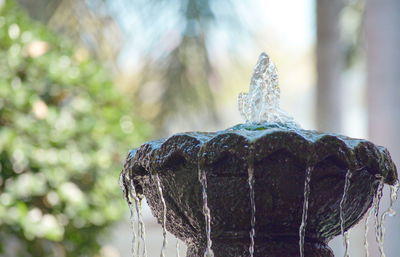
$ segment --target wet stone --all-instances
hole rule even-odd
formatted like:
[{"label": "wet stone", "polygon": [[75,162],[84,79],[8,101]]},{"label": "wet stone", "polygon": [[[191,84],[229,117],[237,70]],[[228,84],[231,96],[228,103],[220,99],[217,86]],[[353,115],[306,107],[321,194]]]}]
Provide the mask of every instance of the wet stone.
[{"label": "wet stone", "polygon": [[[299,229],[302,223],[304,199],[304,189],[308,167],[313,169],[309,185],[307,222],[304,233],[304,256],[334,256],[326,244],[329,240],[347,230],[359,222],[371,206],[381,181],[394,186],[397,179],[396,169],[386,149],[376,146],[368,141],[350,138],[343,136],[292,128],[278,123],[240,124],[227,130],[213,133],[191,133],[174,135],[170,138],[147,143],[138,148],[127,160],[123,174],[129,178],[137,192],[142,192],[160,224],[165,223],[165,228],[186,243],[188,247],[187,257],[204,257],[210,243],[207,239],[207,220],[204,214],[204,196],[199,177],[199,167],[203,173],[207,182],[207,205],[210,215],[210,238],[212,242],[211,249],[216,257],[236,257],[251,256],[251,239],[252,221],[254,221],[254,257],[300,256],[299,241]],[[252,219],[251,193],[248,178],[249,167],[254,180],[251,184],[254,191],[255,220]],[[351,172],[351,183],[347,184],[344,201],[343,199],[347,172]],[[155,175],[159,177],[165,205],[160,197],[158,185]],[[248,160],[254,155],[253,163]]]},{"label": "wet stone", "polygon": [[[239,95],[239,112],[247,122],[222,131],[211,133],[193,132],[174,135],[169,138],[149,142],[130,152],[121,175],[124,194],[132,210],[132,201],[138,205],[143,194],[163,230],[164,239],[160,257],[164,257],[167,230],[186,243],[188,247],[186,257],[279,257],[283,256],[334,257],[327,243],[330,239],[341,234],[345,237],[346,255],[348,247],[347,230],[359,222],[373,204],[370,214],[375,214],[376,236],[383,257],[384,230],[383,225],[386,216],[394,215],[393,204],[397,197],[398,181],[396,168],[387,150],[366,140],[354,139],[345,136],[301,129],[299,125],[279,107],[280,95],[277,70],[267,54],[261,53],[251,79],[249,92]],[[378,218],[381,191],[384,183],[391,185],[391,207]],[[139,231],[136,235],[142,239],[143,257],[146,253],[144,242],[144,226],[140,221],[140,210],[137,209]],[[137,254],[142,245],[138,243]]]}]

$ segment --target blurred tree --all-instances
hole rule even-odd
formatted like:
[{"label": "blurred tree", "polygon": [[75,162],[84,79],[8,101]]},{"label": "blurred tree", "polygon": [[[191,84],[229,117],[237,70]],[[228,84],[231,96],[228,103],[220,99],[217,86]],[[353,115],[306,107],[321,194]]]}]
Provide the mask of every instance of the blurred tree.
[{"label": "blurred tree", "polygon": [[[144,22],[143,26],[148,34],[145,42],[150,42],[144,49],[144,58],[140,61],[145,63],[141,69],[142,80],[133,92],[137,103],[142,103],[139,109],[144,116],[153,121],[161,134],[165,134],[165,128],[177,117],[182,117],[188,123],[198,121],[198,115],[202,114],[201,120],[211,123],[219,123],[215,111],[215,100],[212,93],[213,89],[217,88],[218,73],[212,63],[214,58],[212,54],[212,41],[213,33],[222,26],[231,42],[243,41],[248,34],[241,30],[242,24],[237,16],[235,3],[230,0],[217,0],[213,1],[207,0],[178,0],[171,4],[167,1],[159,0],[146,1],[144,5],[141,0],[135,0],[136,8],[141,11],[137,13],[140,20]],[[219,49],[217,45],[213,51],[230,51],[226,49]],[[167,16],[173,11],[173,16]],[[231,43],[228,47],[234,49]]]},{"label": "blurred tree", "polygon": [[127,147],[143,141],[150,133],[150,127],[135,117],[131,102],[112,85],[105,71],[97,64],[89,58],[86,50],[73,48],[69,41],[61,39],[48,31],[43,25],[36,24],[17,8],[11,0],[0,2],[0,224],[0,256],[92,256],[97,253],[105,239],[105,231],[113,221],[118,220],[126,210],[118,185],[118,176],[123,157],[121,153],[127,152]]},{"label": "blurred tree", "polygon": [[16,0],[17,3],[24,7],[25,11],[30,15],[30,17],[36,20],[47,23],[54,13],[62,1],[63,0],[37,0],[33,1],[29,0]]},{"label": "blurred tree", "polygon": [[[151,60],[145,64],[143,69],[146,75],[144,76],[140,87],[134,96],[142,99],[135,101],[145,104],[140,108],[144,116],[148,116],[149,110],[152,109],[151,118],[156,126],[161,129],[160,134],[162,134],[163,124],[173,115],[179,114],[187,116],[190,111],[195,111],[194,107],[202,109],[203,112],[208,112],[212,120],[217,121],[215,113],[214,100],[210,90],[211,80],[215,72],[211,66],[209,54],[206,43],[209,36],[209,25],[214,19],[209,0],[198,1],[196,0],[180,0],[180,15],[184,25],[175,29],[179,32],[179,43],[171,49],[162,53],[163,57],[156,60]],[[146,97],[146,93],[151,85],[157,86],[159,104],[150,106]],[[157,8],[155,2],[152,8]],[[190,121],[189,116],[186,120]]]},{"label": "blurred tree", "polygon": [[316,12],[317,16],[317,43],[316,54],[317,60],[316,64],[317,78],[317,94],[316,115],[317,125],[318,129],[324,131],[341,132],[342,128],[342,113],[343,111],[341,102],[342,98],[342,74],[344,66],[345,57],[343,45],[341,41],[340,16],[341,11],[344,5],[343,0],[317,0],[316,3],[317,8]]},{"label": "blurred tree", "polygon": [[[217,121],[211,89],[216,77],[216,70],[212,67],[209,48],[211,29],[211,24],[216,25],[215,10],[214,6],[220,5],[220,9],[224,15],[219,21],[224,19],[228,21],[231,32],[237,31],[239,24],[234,18],[235,14],[233,5],[230,0],[211,1],[207,0],[179,0],[171,2],[160,0],[143,1],[139,0],[132,1],[124,0],[57,0],[57,5],[48,0],[41,0],[31,10],[32,2],[24,0],[17,0],[35,17],[39,5],[50,10],[53,5],[53,13],[47,20],[48,25],[56,30],[65,34],[77,42],[83,43],[95,56],[103,61],[107,61],[115,67],[123,47],[121,43],[123,37],[139,40],[147,43],[137,53],[140,59],[141,69],[133,80],[141,80],[137,83],[130,81],[131,87],[131,96],[134,100],[141,115],[152,122],[157,128],[158,134],[163,134],[166,124],[172,117],[184,114],[187,118],[188,112],[201,110],[212,121]],[[124,32],[124,23],[134,23]],[[175,16],[165,17],[172,12],[176,12]],[[167,24],[174,24],[170,29]]]},{"label": "blurred tree", "polygon": [[117,24],[106,6],[107,1],[99,0],[91,0],[87,1],[79,0],[37,0],[33,1],[27,0],[16,0],[30,15],[34,19],[46,23],[52,29],[57,32],[69,37],[70,40],[79,43],[87,48],[93,56],[105,63],[116,72],[118,69],[117,62],[118,56],[122,46],[122,33],[118,24]]}]

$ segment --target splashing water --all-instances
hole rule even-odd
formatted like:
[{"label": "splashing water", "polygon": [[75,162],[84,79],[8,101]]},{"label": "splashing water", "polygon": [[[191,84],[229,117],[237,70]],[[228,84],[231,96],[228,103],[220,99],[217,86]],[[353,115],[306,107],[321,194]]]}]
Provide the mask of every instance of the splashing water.
[{"label": "splashing water", "polygon": [[161,185],[160,179],[158,175],[159,174],[155,174],[155,177],[157,185],[158,192],[162,203],[163,209],[163,217],[162,221],[163,235],[163,242],[160,257],[165,257],[165,253],[167,244],[167,240],[166,221],[166,211],[167,213],[166,203],[163,195],[163,191]]},{"label": "splashing water", "polygon": [[386,257],[385,253],[384,252],[384,240],[385,230],[384,225],[386,217],[387,216],[393,217],[397,214],[393,208],[393,206],[397,199],[397,196],[399,188],[399,184],[397,181],[396,184],[392,186],[390,186],[390,203],[389,207],[381,216],[380,220],[377,224],[377,238],[379,250],[381,257]]},{"label": "splashing water", "polygon": [[200,164],[199,162],[198,164],[198,178],[201,184],[202,188],[203,208],[203,213],[205,217],[206,229],[207,246],[206,250],[204,254],[204,257],[214,257],[214,254],[211,248],[212,247],[211,232],[211,217],[210,210],[208,206],[207,187],[207,179],[205,170],[201,169]]},{"label": "splashing water", "polygon": [[251,214],[251,220],[250,241],[250,245],[249,247],[250,257],[253,257],[254,253],[255,241],[254,242],[255,234],[255,221],[256,223],[255,216],[256,209],[255,202],[255,197],[254,186],[255,182],[254,173],[254,158],[253,153],[252,155],[249,159],[248,168],[248,181],[250,193]]},{"label": "splashing water", "polygon": [[304,246],[306,227],[307,221],[308,205],[310,190],[310,184],[311,176],[313,168],[309,166],[306,170],[305,178],[304,191],[304,199],[303,204],[302,219],[301,224],[299,230],[299,241],[300,257],[304,257]]},{"label": "splashing water", "polygon": [[238,105],[239,103],[239,111],[243,118],[248,122],[261,122],[284,123],[298,127],[298,125],[294,122],[293,118],[289,116],[279,107],[280,97],[280,91],[278,83],[278,76],[276,67],[270,60],[269,56],[265,53],[261,53],[253,73],[250,84],[250,89],[248,93],[243,93],[239,94]]},{"label": "splashing water", "polygon": [[340,221],[341,233],[343,238],[343,242],[345,247],[345,250],[344,257],[348,257],[349,256],[348,251],[350,242],[349,238],[348,231],[345,231],[345,219],[344,214],[345,216],[344,209],[344,205],[346,198],[347,193],[350,186],[350,181],[352,174],[349,168],[346,173],[344,189],[341,201],[340,202]]}]

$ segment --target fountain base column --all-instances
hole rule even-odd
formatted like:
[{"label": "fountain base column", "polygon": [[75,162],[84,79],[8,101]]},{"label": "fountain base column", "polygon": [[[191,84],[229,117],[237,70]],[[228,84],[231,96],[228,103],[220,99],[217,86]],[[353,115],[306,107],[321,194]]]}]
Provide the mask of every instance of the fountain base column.
[{"label": "fountain base column", "polygon": [[[296,257],[300,256],[299,249],[299,238],[280,238],[276,240],[272,239],[255,239],[255,248],[254,257]],[[215,257],[250,257],[249,249],[250,239],[242,239],[244,240],[237,239],[231,240],[213,239],[212,248]],[[306,257],[334,257],[333,252],[327,244],[322,242],[311,241],[306,239],[304,247]],[[199,244],[192,244],[194,245],[189,245],[186,257],[204,257],[205,247],[199,247]]]}]

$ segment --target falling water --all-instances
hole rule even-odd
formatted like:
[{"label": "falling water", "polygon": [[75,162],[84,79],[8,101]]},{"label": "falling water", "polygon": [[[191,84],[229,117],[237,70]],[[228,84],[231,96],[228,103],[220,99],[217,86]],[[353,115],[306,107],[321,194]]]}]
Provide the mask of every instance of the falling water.
[{"label": "falling water", "polygon": [[310,190],[310,185],[311,175],[313,168],[309,167],[307,167],[305,176],[304,191],[304,198],[302,216],[302,221],[299,230],[299,239],[300,257],[304,257],[304,245],[306,228],[307,220],[308,205]]},{"label": "falling water", "polygon": [[180,246],[178,238],[176,241],[176,247],[175,245],[176,251],[176,257],[180,257]]},{"label": "falling water", "polygon": [[137,242],[136,243],[136,239],[138,236],[135,227],[135,226],[134,207],[132,203],[130,202],[127,204],[129,205],[130,213],[130,220],[131,228],[133,232],[131,246],[131,252],[134,257],[137,256],[137,252],[135,247]]},{"label": "falling water", "polygon": [[[141,200],[136,193],[134,184],[132,179],[129,178],[125,175],[121,175],[119,183],[124,195],[124,197],[128,204],[130,211],[130,221],[133,232],[132,241],[132,247],[131,252],[134,257],[140,256],[140,249],[142,249],[142,256],[146,257],[147,255],[145,241],[145,226],[142,217],[142,211]],[[136,213],[137,220],[135,223],[135,211]]]},{"label": "falling water", "polygon": [[167,244],[167,240],[166,221],[166,211],[167,213],[166,203],[164,198],[162,189],[160,181],[158,174],[155,174],[155,176],[157,184],[158,191],[163,207],[163,217],[162,221],[163,235],[163,242],[160,257],[165,257],[165,253]]},{"label": "falling water", "polygon": [[[242,117],[249,123],[258,122],[282,123],[298,129],[299,125],[289,116],[280,108],[280,93],[277,70],[274,64],[266,53],[261,53],[254,69],[251,79],[249,93],[240,93],[238,100],[239,111]],[[249,163],[248,174],[248,181],[250,190],[251,214],[250,246],[249,248],[250,256],[254,256],[255,218],[255,214],[254,185],[255,183],[253,163]],[[309,183],[312,169],[308,168],[305,182],[304,201],[302,223],[299,231],[300,237],[300,250],[303,257],[304,254],[304,238],[307,215],[309,188]],[[204,177],[205,181],[205,174],[202,175],[199,168],[199,177]],[[203,184],[203,195],[205,194]]]},{"label": "falling water", "polygon": [[390,186],[390,203],[389,207],[381,216],[380,220],[377,225],[377,239],[380,253],[381,257],[385,257],[386,256],[384,252],[384,239],[385,231],[384,224],[385,220],[388,215],[392,217],[396,215],[396,213],[393,207],[394,204],[397,199],[397,196],[399,187],[399,183],[397,181],[396,184],[392,186]]},{"label": "falling water", "polygon": [[373,203],[368,216],[366,220],[365,226],[364,245],[366,252],[366,256],[369,257],[368,241],[369,221],[372,216],[376,217],[375,218],[375,225],[376,233],[378,232],[377,228],[379,220],[378,218],[379,212],[379,207],[380,201],[383,193],[383,189],[384,183],[383,185],[383,180],[381,180],[378,186],[377,192],[375,194],[373,199]]},{"label": "falling water", "polygon": [[[136,206],[136,210],[138,218],[139,224],[139,233],[140,241],[142,244],[142,256],[146,257],[147,255],[146,245],[145,240],[146,235],[145,232],[145,225],[143,221],[142,208],[142,200],[137,197],[136,197],[138,201],[137,200]],[[139,249],[140,249],[139,245],[138,248]]]},{"label": "falling water", "polygon": [[130,180],[129,194],[131,199],[134,199],[135,204],[136,214],[138,218],[138,225],[137,223],[138,231],[138,235],[140,240],[138,241],[137,246],[137,255],[140,256],[140,250],[142,247],[142,256],[147,256],[146,250],[145,239],[145,226],[142,217],[142,209],[141,200],[137,195],[134,185],[133,180]]},{"label": "falling water", "polygon": [[346,173],[344,189],[341,201],[340,202],[340,221],[341,233],[343,238],[343,242],[345,247],[345,250],[344,257],[348,257],[349,256],[348,251],[350,242],[349,240],[349,236],[347,231],[345,231],[345,219],[344,214],[345,216],[344,209],[344,205],[346,198],[347,193],[350,185],[350,181],[352,174],[349,168]]},{"label": "falling water", "polygon": [[383,177],[380,181],[376,195],[374,199],[374,204],[373,202],[374,208],[374,214],[375,226],[375,230],[376,242],[378,243],[378,247],[381,248],[380,235],[380,221],[379,217],[380,203],[383,193],[384,184],[383,179]]},{"label": "falling water", "polygon": [[[368,236],[369,226],[369,221],[372,216],[374,212],[374,208],[372,207],[371,207],[368,213],[368,215],[365,221],[365,225],[364,226],[365,230],[364,239],[364,245],[366,256],[367,257],[369,257],[368,240],[367,241]],[[375,199],[374,200],[375,202]]]},{"label": "falling water", "polygon": [[207,187],[207,179],[205,170],[201,169],[200,164],[199,162],[198,165],[198,178],[201,184],[202,188],[203,208],[203,213],[205,217],[206,226],[206,230],[207,246],[204,256],[205,257],[212,257],[215,255],[214,254],[211,248],[212,247],[211,232],[211,217],[210,210],[208,206]]},{"label": "falling water", "polygon": [[137,256],[135,249],[137,234],[135,227],[135,221],[134,208],[135,208],[131,200],[130,194],[131,196],[130,190],[128,185],[130,185],[125,181],[130,179],[126,178],[125,174],[121,174],[120,176],[119,183],[121,190],[122,188],[124,198],[128,204],[130,212],[130,222],[131,228],[133,232],[131,246],[131,253],[134,257]]},{"label": "falling water", "polygon": [[255,202],[254,183],[255,185],[254,170],[254,156],[249,157],[248,170],[248,181],[250,192],[251,215],[251,220],[250,241],[250,245],[249,247],[250,257],[253,257],[254,253],[255,241],[254,242],[255,232],[255,221],[256,223],[255,215],[256,209]]}]

